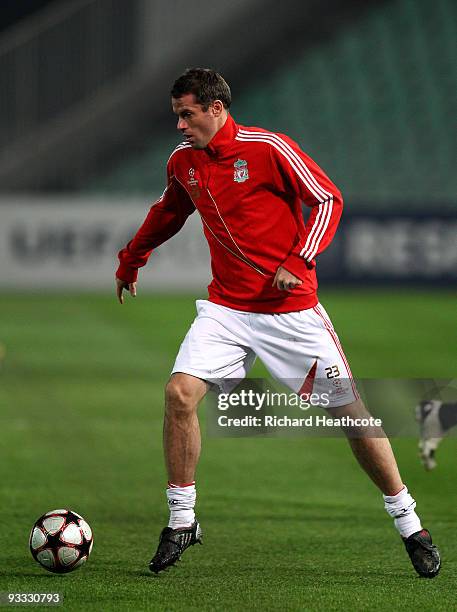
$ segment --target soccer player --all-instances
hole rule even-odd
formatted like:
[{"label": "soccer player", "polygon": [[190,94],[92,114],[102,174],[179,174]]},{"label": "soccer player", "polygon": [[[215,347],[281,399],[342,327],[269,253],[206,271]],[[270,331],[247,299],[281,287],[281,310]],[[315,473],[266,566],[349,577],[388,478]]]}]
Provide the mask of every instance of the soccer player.
[{"label": "soccer player", "polygon": [[[138,269],[145,265],[152,251],[179,231],[189,215],[198,210],[210,251],[213,278],[208,288],[209,300],[197,300],[197,316],[180,347],[165,394],[164,449],[169,482],[166,492],[170,514],[169,524],[161,532],[158,548],[148,567],[157,573],[176,562],[186,548],[200,541],[201,530],[194,511],[196,496],[195,475],[201,444],[197,406],[212,384],[227,392],[231,387],[231,379],[242,380],[258,355],[274,378],[287,382],[300,395],[324,378],[338,381],[339,388],[329,408],[332,416],[369,415],[358,396],[345,355],[328,315],[317,299],[315,257],[331,243],[342,212],[342,194],[318,166],[291,138],[259,128],[239,126],[230,115],[231,91],[222,76],[210,69],[189,69],[176,80],[171,91],[171,104],[184,140],[171,153],[167,166],[167,185],[133,239],[119,253],[120,264],[116,273],[117,295],[122,305],[124,289],[135,297]],[[402,537],[414,567],[421,576],[434,577],[440,569],[440,555],[415,511],[416,503],[401,478],[388,438],[361,436],[348,439],[357,460],[382,493],[385,507]],[[311,209],[306,224],[302,216],[302,202]]]}]

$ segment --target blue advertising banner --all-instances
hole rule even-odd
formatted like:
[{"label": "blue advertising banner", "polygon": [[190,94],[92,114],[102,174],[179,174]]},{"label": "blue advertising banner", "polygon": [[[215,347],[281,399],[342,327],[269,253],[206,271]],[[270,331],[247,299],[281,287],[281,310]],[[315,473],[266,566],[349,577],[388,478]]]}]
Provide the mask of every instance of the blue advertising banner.
[{"label": "blue advertising banner", "polygon": [[457,279],[457,205],[456,214],[442,214],[434,212],[427,214],[374,213],[352,214],[345,212],[336,235],[330,247],[318,257],[319,279],[336,283],[358,283],[441,284],[452,285]]}]

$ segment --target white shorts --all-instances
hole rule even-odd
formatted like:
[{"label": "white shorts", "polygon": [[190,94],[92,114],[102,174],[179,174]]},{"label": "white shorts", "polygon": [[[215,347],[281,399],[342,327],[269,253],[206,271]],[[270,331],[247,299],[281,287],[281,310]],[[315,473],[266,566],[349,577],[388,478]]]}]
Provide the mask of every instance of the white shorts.
[{"label": "white shorts", "polygon": [[224,392],[229,392],[249,371],[258,355],[273,377],[286,385],[296,393],[317,393],[332,387],[330,407],[346,405],[356,400],[358,395],[349,366],[334,328],[324,308],[319,304],[312,308],[290,313],[266,314],[239,311],[204,300],[196,300],[197,315],[182,343],[172,371],[190,374],[216,385]]}]

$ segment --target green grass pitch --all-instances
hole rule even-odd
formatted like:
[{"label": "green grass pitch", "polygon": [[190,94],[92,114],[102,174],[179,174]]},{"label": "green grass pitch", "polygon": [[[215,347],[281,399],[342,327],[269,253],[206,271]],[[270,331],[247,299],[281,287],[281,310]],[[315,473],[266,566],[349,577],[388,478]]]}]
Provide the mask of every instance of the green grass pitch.
[{"label": "green grass pitch", "polygon": [[[204,546],[189,549],[177,567],[155,578],[146,567],[167,518],[164,490],[166,481],[161,445],[163,387],[181,341],[195,313],[193,296],[142,295],[119,306],[112,295],[4,294],[0,301],[0,342],[7,351],[0,367],[1,591],[63,592],[65,610],[168,610],[436,610],[455,609],[456,550],[455,507],[456,438],[445,440],[438,455],[439,467],[433,472],[424,472],[417,457],[417,438],[392,440],[403,476],[418,501],[418,511],[443,551],[443,573],[436,580],[421,580],[415,575],[402,544],[382,506],[382,498],[356,464],[344,439],[207,438],[203,432],[203,450],[198,472],[198,515],[204,531]],[[321,299],[332,318],[356,377],[455,377],[455,293],[347,290],[339,292],[321,291]],[[69,506],[87,518],[95,533],[94,550],[87,566],[66,576],[55,576],[38,567],[28,551],[28,533],[35,519],[49,509]],[[262,367],[256,365],[253,375],[262,376]]]}]

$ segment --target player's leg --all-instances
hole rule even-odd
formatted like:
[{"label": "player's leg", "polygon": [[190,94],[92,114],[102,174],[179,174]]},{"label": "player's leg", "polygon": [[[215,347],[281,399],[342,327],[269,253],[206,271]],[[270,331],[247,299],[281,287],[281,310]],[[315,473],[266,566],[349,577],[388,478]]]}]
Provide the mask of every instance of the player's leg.
[{"label": "player's leg", "polygon": [[168,526],[161,533],[158,548],[149,565],[150,570],[157,573],[176,563],[186,548],[198,542],[201,543],[201,529],[195,517],[196,488],[194,479],[196,466],[199,458],[201,445],[200,432],[197,409],[208,388],[208,383],[200,378],[184,373],[176,373],[171,376],[165,390],[165,408],[163,434],[163,442],[166,468],[168,475],[167,498],[170,514]]},{"label": "player's leg", "polygon": [[[370,416],[358,395],[347,360],[329,317],[319,303],[315,308],[282,315],[259,315],[256,324],[255,350],[273,376],[289,386],[299,394],[305,391],[330,395],[329,410],[333,416],[349,416],[362,418]],[[416,503],[402,482],[394,455],[389,442],[381,428],[376,433],[345,428],[345,432],[357,460],[384,495],[385,508],[394,519],[395,525],[403,538],[414,566],[421,575],[431,577],[437,574],[439,569],[439,554],[432,545],[429,533],[421,527],[420,521],[415,512]]]},{"label": "player's leg", "polygon": [[[360,465],[383,494],[389,496],[397,494],[404,486],[400,476],[397,464],[390,442],[380,427],[369,431],[367,436],[367,428],[346,427],[342,426],[343,430],[346,434],[353,453]],[[328,412],[334,417],[339,418],[346,416],[350,417],[353,421],[358,418],[366,419],[371,416],[360,398],[349,404],[335,408],[329,408]]]},{"label": "player's leg", "polygon": [[165,461],[169,482],[179,486],[184,486],[194,481],[196,468],[200,453],[201,445],[201,439],[197,408],[209,388],[209,384],[200,378],[184,373],[173,373],[165,389],[165,406],[163,438]]},{"label": "player's leg", "polygon": [[[344,428],[354,455],[361,466],[383,494],[385,509],[394,520],[394,523],[402,538],[413,565],[420,576],[432,578],[438,574],[441,565],[441,561],[438,549],[433,545],[430,533],[422,527],[420,519],[415,511],[416,503],[401,479],[395,458],[388,437],[373,437],[365,432],[363,427],[358,432],[355,428]],[[360,399],[350,405],[328,410],[332,415],[339,418],[346,416],[356,417],[369,414]]]},{"label": "player's leg", "polygon": [[[363,429],[356,431],[352,428],[343,428],[357,461],[377,486],[383,494],[384,506],[389,515],[394,519],[394,523],[404,542],[412,563],[417,572],[423,577],[433,578],[438,574],[441,564],[439,552],[432,542],[430,534],[427,530],[422,528],[421,521],[415,511],[416,502],[401,479],[396,460],[389,441],[382,429],[374,434]],[[346,368],[346,374],[352,379],[350,369],[338,338],[331,322],[324,308],[319,304],[314,311],[318,315],[341,356]],[[357,398],[354,402],[329,409],[331,413],[337,416],[365,415],[370,416],[361,399]],[[328,347],[332,347],[332,343],[328,343]],[[344,367],[341,363],[340,369]]]},{"label": "player's leg", "polygon": [[420,439],[419,446],[421,459],[424,466],[427,470],[435,469],[436,465],[435,453],[443,438],[449,430],[457,425],[457,403],[444,403],[440,400],[427,400],[419,403],[416,407],[416,419],[420,426]]},{"label": "player's leg", "polygon": [[[274,377],[280,380],[299,394],[313,392],[323,397],[329,396],[330,404],[327,410],[336,418],[346,416],[352,419],[365,419],[371,416],[359,396],[341,345],[333,327],[324,310],[319,305],[314,309],[309,309],[301,312],[276,315],[269,323],[268,316],[261,317],[258,326],[265,322],[265,332],[255,337],[262,343],[256,349],[259,356]],[[366,428],[358,430],[350,427],[343,427],[357,460],[384,495],[394,495],[404,487],[389,441],[381,428],[370,429],[367,437]]]},{"label": "player's leg", "polygon": [[200,453],[201,439],[197,411],[199,403],[212,384],[228,390],[231,382],[242,379],[253,364],[256,355],[241,341],[246,329],[241,317],[237,317],[228,310],[200,299],[197,303],[198,315],[181,345],[165,394],[164,450],[169,482],[166,493],[170,514],[168,526],[161,533],[158,549],[148,567],[156,573],[176,563],[186,548],[200,541],[201,532],[194,510],[196,498],[195,473]]}]

